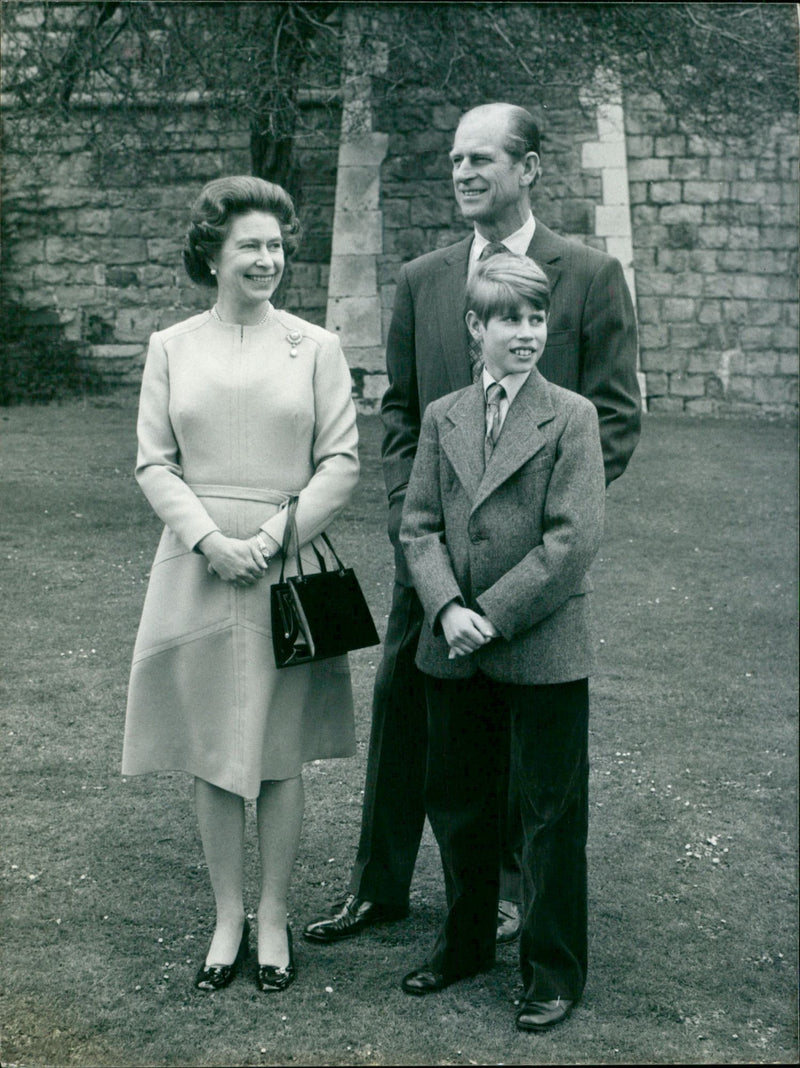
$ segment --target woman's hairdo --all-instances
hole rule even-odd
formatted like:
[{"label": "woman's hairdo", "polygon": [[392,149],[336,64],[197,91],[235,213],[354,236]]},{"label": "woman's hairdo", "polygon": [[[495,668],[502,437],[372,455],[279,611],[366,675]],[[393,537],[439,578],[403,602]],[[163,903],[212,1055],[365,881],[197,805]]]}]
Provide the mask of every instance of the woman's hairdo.
[{"label": "woman's hairdo", "polygon": [[216,179],[205,185],[191,209],[191,220],[187,231],[183,254],[184,266],[191,280],[201,285],[214,286],[215,280],[210,271],[209,262],[217,257],[227,236],[232,218],[256,211],[273,215],[279,223],[285,254],[289,257],[298,246],[301,229],[291,196],[280,186],[255,176],[243,175]]},{"label": "woman's hairdo", "polygon": [[467,283],[465,310],[472,310],[484,325],[494,316],[503,315],[516,310],[522,301],[527,301],[535,307],[547,313],[550,305],[550,284],[544,271],[530,257],[507,253],[498,253],[478,262]]}]

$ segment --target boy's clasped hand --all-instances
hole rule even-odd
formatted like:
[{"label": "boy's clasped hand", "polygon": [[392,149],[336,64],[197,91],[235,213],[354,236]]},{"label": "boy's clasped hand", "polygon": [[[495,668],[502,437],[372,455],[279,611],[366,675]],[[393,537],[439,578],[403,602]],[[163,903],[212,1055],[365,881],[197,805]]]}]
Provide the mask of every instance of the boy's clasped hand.
[{"label": "boy's clasped hand", "polygon": [[450,649],[449,655],[450,659],[469,654],[479,649],[494,638],[499,637],[499,633],[489,619],[454,601],[444,608],[440,614],[440,621],[444,635]]}]

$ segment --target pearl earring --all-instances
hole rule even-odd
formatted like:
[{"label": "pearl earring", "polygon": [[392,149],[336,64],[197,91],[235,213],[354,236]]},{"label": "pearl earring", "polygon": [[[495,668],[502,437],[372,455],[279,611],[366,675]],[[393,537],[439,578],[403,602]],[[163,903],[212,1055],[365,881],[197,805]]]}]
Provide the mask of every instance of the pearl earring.
[{"label": "pearl earring", "polygon": [[210,268],[210,273],[212,276],[217,274],[217,272],[216,268],[212,268],[214,267]]}]

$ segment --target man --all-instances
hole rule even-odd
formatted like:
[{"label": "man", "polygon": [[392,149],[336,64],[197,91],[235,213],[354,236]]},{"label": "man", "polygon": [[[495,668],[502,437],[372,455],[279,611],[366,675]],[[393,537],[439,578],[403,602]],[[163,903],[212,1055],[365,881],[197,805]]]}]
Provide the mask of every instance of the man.
[{"label": "man", "polygon": [[[408,911],[408,894],[425,818],[423,793],[426,767],[427,717],[421,677],[414,661],[423,615],[398,539],[403,502],[417,447],[422,416],[429,403],[471,383],[479,370],[463,314],[467,276],[483,254],[506,250],[530,256],[546,271],[552,291],[548,340],[538,368],[547,380],[590,398],[598,410],[606,485],[623,473],[640,435],[641,403],[636,374],[636,330],[634,309],[619,261],[602,252],[557,236],[531,215],[530,192],[540,172],[539,129],[526,109],[496,102],[468,110],[458,124],[450,156],[455,197],[465,220],[473,224],[473,234],[456,244],[420,257],[401,267],[387,345],[388,388],[381,403],[384,428],[382,462],[389,503],[389,534],[395,549],[395,583],[381,666],[376,679],[360,841],[347,898],[334,906],[330,916],[308,924],[303,934],[312,941],[333,942],[354,935],[371,924],[402,918]],[[497,931],[498,941],[510,941],[519,933],[520,872],[514,856],[519,850],[519,822],[513,797],[509,805]]]}]

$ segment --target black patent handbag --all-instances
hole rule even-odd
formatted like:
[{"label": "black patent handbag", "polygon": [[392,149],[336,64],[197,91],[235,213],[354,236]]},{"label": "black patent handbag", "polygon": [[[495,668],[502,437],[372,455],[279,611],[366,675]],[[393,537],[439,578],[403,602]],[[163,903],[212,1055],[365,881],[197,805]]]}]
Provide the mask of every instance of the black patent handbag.
[{"label": "black patent handbag", "polygon": [[[321,535],[337,564],[336,569],[329,570],[321,553],[312,545],[320,566],[320,573],[303,573],[295,515],[298,497],[293,497],[288,505],[286,527],[283,540],[280,581],[270,587],[273,642],[276,667],[283,668],[342,655],[350,651],[379,644],[380,640],[362,590],[353,569],[343,565],[326,533]],[[286,562],[293,543],[297,569],[297,576],[285,577]]]}]

